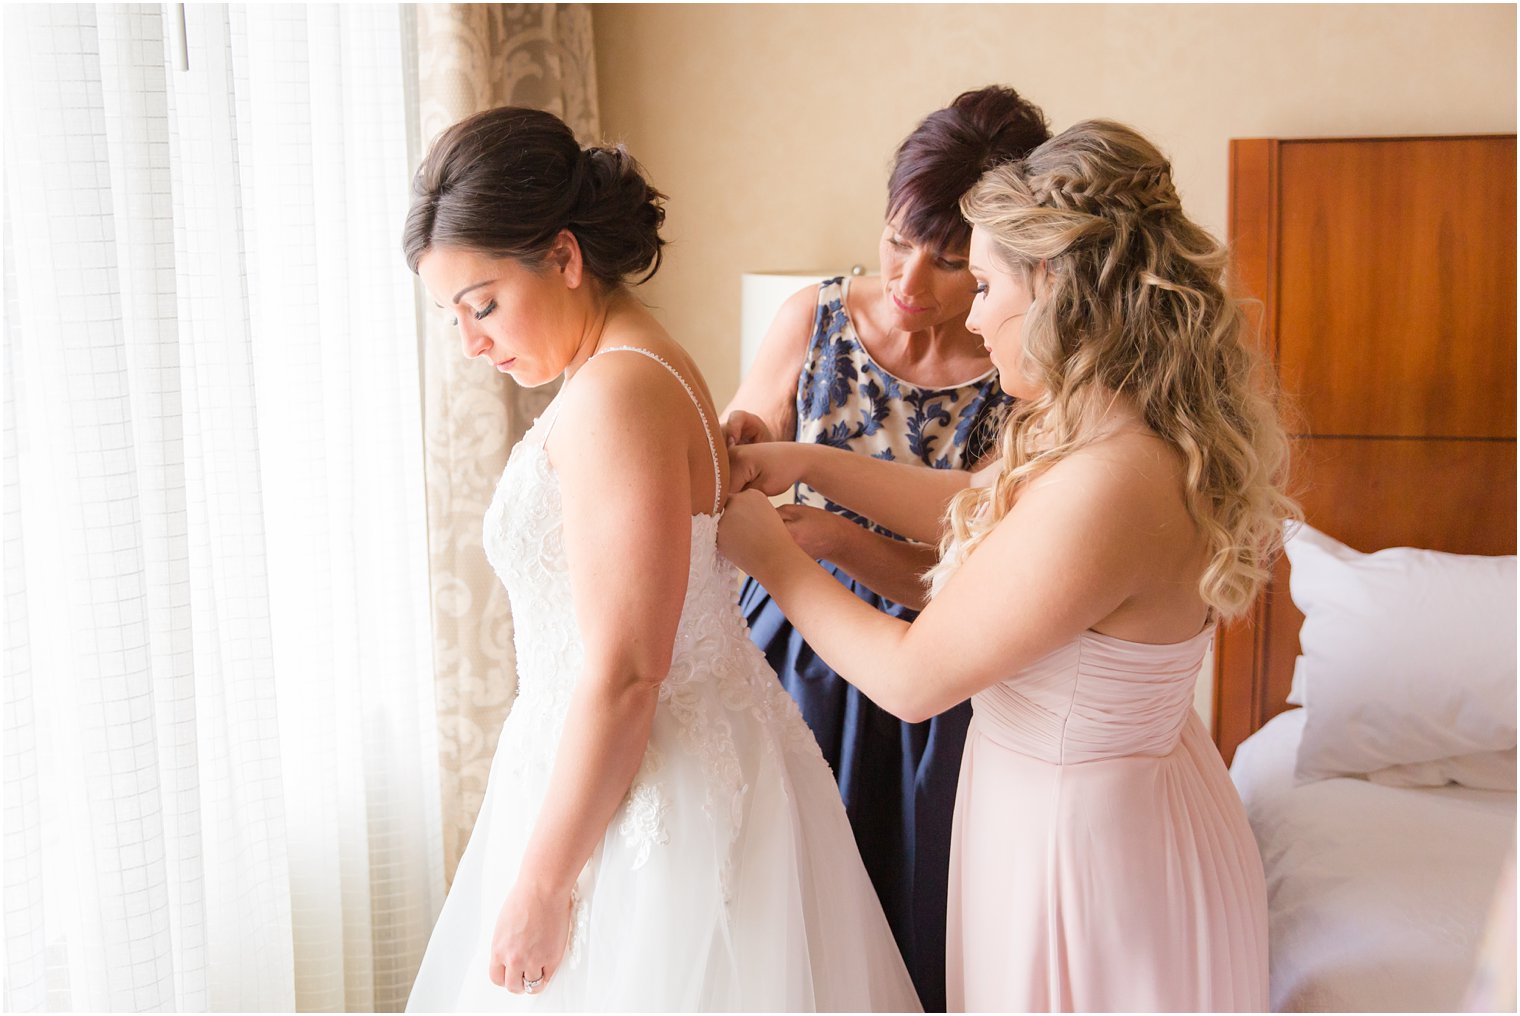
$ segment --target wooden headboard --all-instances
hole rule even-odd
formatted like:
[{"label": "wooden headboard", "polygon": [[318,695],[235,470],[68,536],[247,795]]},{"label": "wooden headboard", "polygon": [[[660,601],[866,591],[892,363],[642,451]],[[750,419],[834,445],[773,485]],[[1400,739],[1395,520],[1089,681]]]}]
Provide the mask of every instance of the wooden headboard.
[{"label": "wooden headboard", "polygon": [[[1295,441],[1292,485],[1310,525],[1361,551],[1411,545],[1456,553],[1513,554],[1516,546],[1516,138],[1499,136],[1231,141],[1230,228],[1236,274],[1246,296],[1255,298],[1259,338],[1277,368]],[[1288,564],[1281,560],[1268,587],[1246,618],[1220,631],[1215,648],[1214,737],[1227,763],[1239,743],[1285,707],[1303,618],[1288,596]]]}]

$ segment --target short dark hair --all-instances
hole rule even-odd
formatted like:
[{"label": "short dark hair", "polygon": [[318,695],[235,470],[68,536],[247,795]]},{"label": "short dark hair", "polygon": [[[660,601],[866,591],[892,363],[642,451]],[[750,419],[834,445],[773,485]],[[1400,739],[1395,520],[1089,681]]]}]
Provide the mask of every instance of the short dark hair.
[{"label": "short dark hair", "polygon": [[888,186],[887,219],[905,213],[899,228],[908,239],[940,251],[961,251],[970,240],[970,228],[960,212],[959,201],[989,168],[1021,158],[1051,137],[1044,113],[1011,88],[995,85],[962,93],[949,106],[929,114],[898,147]]},{"label": "short dark hair", "polygon": [[413,179],[412,200],[404,228],[403,247],[408,265],[415,272],[422,256],[435,245],[455,246],[500,257],[513,257],[534,270],[542,267],[556,237],[566,228],[577,238],[586,272],[606,284],[617,285],[642,272],[641,283],[654,275],[662,260],[663,195],[649,184],[636,161],[622,146],[582,148],[567,125],[550,113],[529,108],[501,107],[473,115],[449,127],[434,142]]}]

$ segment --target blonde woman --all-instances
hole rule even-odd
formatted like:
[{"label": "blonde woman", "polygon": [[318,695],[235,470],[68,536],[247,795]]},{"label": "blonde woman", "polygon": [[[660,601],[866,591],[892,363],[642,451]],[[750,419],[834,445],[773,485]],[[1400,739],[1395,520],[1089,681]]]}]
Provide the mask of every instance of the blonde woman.
[{"label": "blonde woman", "polygon": [[[911,469],[821,447],[758,445],[733,450],[733,486],[756,488],[731,497],[719,534],[722,551],[765,585],[820,655],[883,708],[911,722],[969,698],[974,708],[957,795],[949,897],[948,999],[951,1010],[1263,1010],[1268,1006],[1265,891],[1259,855],[1227,771],[1191,706],[1194,681],[1217,620],[1242,613],[1260,586],[1294,506],[1279,489],[1287,443],[1244,333],[1241,311],[1225,290],[1225,251],[1182,213],[1167,161],[1133,129],[1094,120],[1071,127],[1017,163],[989,171],[962,202],[973,229],[969,261],[979,289],[966,326],[981,336],[1017,405],[1000,437],[1001,463],[979,474]],[[913,539],[943,539],[929,606],[911,625],[866,609],[795,547],[763,495],[799,481]]]}]

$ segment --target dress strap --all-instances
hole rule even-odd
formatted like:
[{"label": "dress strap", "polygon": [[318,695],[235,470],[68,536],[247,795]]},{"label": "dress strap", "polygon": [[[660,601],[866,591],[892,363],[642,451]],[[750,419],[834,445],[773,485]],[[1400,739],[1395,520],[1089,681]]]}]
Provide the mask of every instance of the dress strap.
[{"label": "dress strap", "polygon": [[[639,347],[623,345],[611,347],[598,351],[591,359],[610,353],[623,351],[639,353],[663,366],[683,387],[697,410],[709,448],[712,459],[714,475],[714,501],[713,514],[717,515],[722,509],[722,492],[721,469],[716,443],[705,411],[700,400],[692,387],[678,370],[664,358],[653,352]],[[555,411],[555,417],[551,419],[544,440],[547,444],[548,435],[557,419],[558,405],[552,407]]]},{"label": "dress strap", "polygon": [[567,382],[561,382],[560,391],[556,393],[543,415],[549,416],[544,429],[543,437],[538,440],[539,447],[546,447],[559,413],[560,407],[560,397]]}]

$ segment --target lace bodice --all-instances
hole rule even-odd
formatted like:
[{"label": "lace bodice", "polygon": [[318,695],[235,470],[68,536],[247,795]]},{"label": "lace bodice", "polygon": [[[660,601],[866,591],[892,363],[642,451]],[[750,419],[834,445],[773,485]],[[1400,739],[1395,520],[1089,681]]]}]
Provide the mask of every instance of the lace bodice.
[{"label": "lace bodice", "polygon": [[[514,623],[518,668],[518,705],[542,704],[563,709],[584,660],[563,540],[561,495],[552,463],[537,439],[541,421],[514,448],[485,517],[483,539],[487,557],[508,593]],[[748,642],[737,606],[738,573],[717,550],[718,514],[693,515],[686,597],[677,631],[675,655],[667,687],[682,674],[687,657],[699,649],[712,652],[715,640],[725,633]]]},{"label": "lace bodice", "polygon": [[[708,776],[706,807],[723,829],[737,830],[748,790],[734,736],[738,724],[756,724],[768,749],[820,754],[798,711],[750,640],[736,601],[740,574],[717,550],[718,513],[693,515],[686,595],[676,633],[671,669],[660,688],[654,736],[615,825],[636,847],[637,858],[665,841],[662,818],[667,802],[660,788],[661,753],[676,749],[696,754]],[[512,609],[519,693],[502,736],[511,740],[513,769],[530,780],[546,780],[585,655],[576,614],[564,544],[561,488],[544,444],[558,411],[558,398],[512,451],[485,517],[483,537],[486,555],[506,589]]]}]

